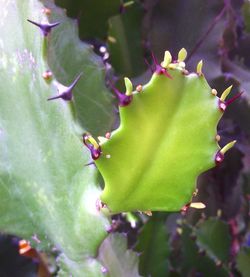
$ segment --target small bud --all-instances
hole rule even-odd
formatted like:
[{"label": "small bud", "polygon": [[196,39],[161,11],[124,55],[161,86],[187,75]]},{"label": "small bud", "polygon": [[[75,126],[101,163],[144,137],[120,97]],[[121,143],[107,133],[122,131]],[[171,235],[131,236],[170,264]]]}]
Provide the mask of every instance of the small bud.
[{"label": "small bud", "polygon": [[119,106],[124,107],[130,104],[133,98],[133,95],[127,95],[122,93],[116,88],[114,86],[111,82],[110,84],[118,100],[119,104]]},{"label": "small bud", "polygon": [[178,56],[178,62],[184,62],[184,60],[185,60],[187,56],[187,52],[185,48],[183,48],[179,51]]}]

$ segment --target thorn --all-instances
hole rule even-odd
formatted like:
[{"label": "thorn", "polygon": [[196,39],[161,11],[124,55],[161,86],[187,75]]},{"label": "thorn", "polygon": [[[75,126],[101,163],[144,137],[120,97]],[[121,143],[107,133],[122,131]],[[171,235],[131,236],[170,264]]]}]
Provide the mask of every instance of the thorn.
[{"label": "thorn", "polygon": [[227,144],[221,149],[216,153],[215,157],[215,161],[216,165],[218,165],[222,163],[223,162],[225,153],[235,145],[236,141],[235,139],[234,141],[230,142]]},{"label": "thorn", "polygon": [[99,144],[96,141],[90,134],[86,133],[84,134],[83,135],[83,142],[88,149],[90,150],[92,159],[95,160],[97,160],[100,156],[102,152],[101,153],[101,148]]},{"label": "thorn", "polygon": [[236,95],[224,103],[226,103],[226,106],[230,105],[232,103],[237,99],[243,94],[243,91],[236,94]]},{"label": "thorn", "polygon": [[225,145],[220,151],[223,155],[224,154],[235,145],[236,141],[235,139],[234,141],[232,141]]},{"label": "thorn", "polygon": [[216,89],[212,89],[211,92],[212,95],[217,96],[217,90]]},{"label": "thorn", "polygon": [[133,95],[128,95],[121,93],[118,89],[114,87],[114,85],[110,82],[111,87],[117,97],[119,106],[124,107],[128,105],[129,105],[133,98]]},{"label": "thorn", "polygon": [[241,96],[243,93],[244,92],[239,92],[239,93],[235,95],[235,96],[230,99],[226,101],[221,101],[221,99],[219,99],[219,107],[222,112],[224,112],[226,110],[227,106],[228,106]]},{"label": "thorn", "polygon": [[206,208],[206,205],[204,203],[200,202],[192,202],[190,205],[190,207],[197,209],[202,209]]},{"label": "thorn", "polygon": [[27,19],[27,21],[40,28],[43,33],[43,34],[45,37],[50,33],[52,29],[60,24],[60,22],[50,23],[38,23],[33,21],[29,19]]},{"label": "thorn", "polygon": [[144,61],[150,70],[153,75],[154,70],[153,70],[152,66],[151,66],[146,58],[144,58]]},{"label": "thorn", "polygon": [[48,101],[58,99],[60,98],[66,101],[71,101],[73,96],[72,91],[78,82],[82,75],[82,73],[80,73],[76,78],[71,85],[67,87],[65,86],[58,86],[59,95],[51,97],[47,99]]},{"label": "thorn", "polygon": [[164,55],[164,59],[162,63],[161,62],[161,66],[164,68],[167,68],[168,66],[172,61],[172,56],[170,52],[169,51],[165,51]]},{"label": "thorn", "polygon": [[95,165],[96,164],[92,161],[84,165],[85,166]]},{"label": "thorn", "polygon": [[124,79],[126,90],[125,94],[128,96],[131,96],[133,91],[133,85],[130,79],[126,77]]},{"label": "thorn", "polygon": [[168,78],[172,79],[172,76],[168,73],[167,69],[163,67],[158,63],[157,59],[153,53],[152,51],[151,54],[155,68],[154,72],[158,75],[164,75]]},{"label": "thorn", "polygon": [[51,71],[49,70],[45,71],[42,75],[42,77],[46,80],[50,80],[53,75]]},{"label": "thorn", "polygon": [[184,62],[184,60],[185,60],[187,56],[187,52],[185,48],[183,48],[179,51],[178,56],[178,62]]},{"label": "thorn", "polygon": [[125,3],[122,3],[119,8],[119,13],[123,14],[126,10],[126,8],[127,8],[135,3],[133,2],[135,1],[129,1]]},{"label": "thorn", "polygon": [[138,92],[141,92],[143,88],[143,86],[142,85],[138,85],[136,88],[137,93]]},{"label": "thorn", "polygon": [[226,98],[229,94],[232,88],[232,85],[230,86],[226,89],[225,89],[220,98],[221,101],[225,101]]},{"label": "thorn", "polygon": [[197,65],[197,67],[196,71],[199,76],[202,76],[204,74],[202,72],[203,62],[201,59]]}]

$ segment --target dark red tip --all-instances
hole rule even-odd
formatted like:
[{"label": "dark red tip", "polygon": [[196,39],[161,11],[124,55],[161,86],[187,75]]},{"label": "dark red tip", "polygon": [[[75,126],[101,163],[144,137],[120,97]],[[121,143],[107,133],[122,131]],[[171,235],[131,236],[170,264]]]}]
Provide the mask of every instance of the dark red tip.
[{"label": "dark red tip", "polygon": [[145,63],[147,64],[153,74],[154,71],[157,75],[164,75],[169,78],[172,79],[172,76],[168,73],[167,69],[161,66],[157,60],[157,59],[153,53],[152,51],[151,54],[153,60],[154,70],[153,68],[148,62],[145,58]]},{"label": "dark red tip", "polygon": [[116,88],[114,86],[111,82],[110,84],[118,100],[118,102],[119,106],[124,107],[130,104],[133,98],[133,95],[127,95],[122,93]]},{"label": "dark red tip", "polygon": [[224,158],[224,154],[219,151],[218,151],[215,156],[215,162],[217,166],[221,164],[223,162]]},{"label": "dark red tip", "polygon": [[240,97],[242,97],[240,96],[244,93],[242,92],[237,93],[234,97],[233,97],[227,101],[225,102],[227,106],[234,102],[234,101]]},{"label": "dark red tip", "polygon": [[189,203],[185,205],[181,208],[181,212],[184,216],[185,215],[190,207],[190,204],[192,203]]},{"label": "dark red tip", "polygon": [[222,112],[224,112],[228,106],[241,96],[243,93],[244,92],[240,92],[238,93],[233,97],[230,99],[226,101],[223,101],[219,99],[219,107]]},{"label": "dark red tip", "polygon": [[45,37],[51,32],[52,28],[53,28],[59,25],[60,23],[61,22],[49,23],[38,23],[34,21],[27,19],[27,21],[40,28],[43,33],[43,34]]}]

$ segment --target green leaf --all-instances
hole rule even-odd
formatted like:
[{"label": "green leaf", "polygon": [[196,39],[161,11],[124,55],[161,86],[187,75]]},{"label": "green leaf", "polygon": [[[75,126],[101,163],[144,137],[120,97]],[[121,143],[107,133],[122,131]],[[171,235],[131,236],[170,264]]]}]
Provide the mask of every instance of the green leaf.
[{"label": "green leaf", "polygon": [[60,6],[67,10],[67,14],[71,17],[77,18],[79,25],[79,34],[81,39],[94,39],[98,38],[101,39],[105,39],[107,35],[108,27],[108,19],[112,16],[119,13],[119,9],[121,2],[120,0],[90,0],[92,1],[86,0],[73,0],[75,1],[67,0],[56,0],[55,3]]},{"label": "green leaf", "polygon": [[68,85],[72,82],[79,73],[83,72],[83,75],[79,81],[77,86],[74,91],[74,106],[77,119],[83,128],[95,135],[101,135],[111,130],[114,120],[114,109],[112,103],[112,95],[105,86],[105,68],[101,58],[96,55],[90,45],[80,41],[78,34],[78,30],[76,22],[66,17],[65,13],[62,9],[57,7],[49,0],[40,0],[50,9],[51,9],[50,22],[62,22],[58,27],[54,29],[53,34],[49,39],[48,44],[48,62],[51,69],[57,80],[62,83]]},{"label": "green leaf", "polygon": [[138,243],[135,249],[141,254],[139,263],[140,273],[144,276],[160,277],[164,277],[168,276],[168,258],[170,254],[169,235],[167,232],[165,218],[158,214],[154,214],[149,220],[143,227],[138,239]]},{"label": "green leaf", "polygon": [[142,73],[145,68],[143,57],[142,38],[141,30],[142,28],[142,20],[143,16],[142,9],[139,4],[135,3],[126,9],[125,13],[115,16],[109,19],[109,30],[108,34],[114,40],[108,42],[109,49],[111,61],[112,65],[118,74],[125,76],[132,77],[136,76]]},{"label": "green leaf", "polygon": [[249,276],[250,268],[250,249],[248,248],[242,248],[240,252],[238,253],[236,261],[237,269],[239,270],[243,277],[247,277]]},{"label": "green leaf", "polygon": [[229,227],[226,223],[215,218],[210,218],[200,224],[199,224],[197,228],[194,232],[197,237],[197,244],[200,248],[205,250],[210,257],[216,261],[229,262],[230,245],[231,243]]},{"label": "green leaf", "polygon": [[178,260],[178,266],[180,266],[182,272],[181,276],[189,276],[189,274],[200,273],[205,277],[209,277],[213,276],[224,277],[229,276],[228,270],[223,264],[222,267],[217,267],[214,261],[207,255],[201,251],[199,254],[199,250],[200,251],[195,242],[190,236],[193,236],[191,227],[187,225],[183,225],[181,229],[182,231],[181,238],[182,256],[182,260]]},{"label": "green leaf", "polygon": [[[70,104],[60,100],[56,102],[48,102],[47,98],[56,93],[56,81],[46,82],[41,76],[48,68],[43,59],[44,39],[38,28],[25,20],[28,18],[40,22],[45,19],[42,13],[43,6],[39,1],[29,0],[22,2],[15,0],[6,1],[0,0],[0,30],[2,38],[0,42],[1,51],[0,56],[0,148],[0,230],[28,239],[35,246],[32,236],[37,236],[41,243],[36,246],[41,249],[53,245],[67,257],[68,264],[73,263],[80,267],[82,262],[89,257],[95,257],[99,245],[106,235],[105,229],[109,221],[97,211],[95,202],[101,192],[95,181],[96,177],[96,170],[92,168],[83,166],[89,161],[89,155],[83,148],[80,138],[76,133],[77,126],[75,124],[71,113]],[[19,26],[15,36],[11,36],[14,26]],[[48,39],[54,35],[54,30]]]},{"label": "green leaf", "polygon": [[124,277],[140,277],[138,270],[138,256],[130,250],[127,250],[127,243],[126,239],[123,235],[116,233],[111,234],[105,239],[100,247],[98,257],[106,269],[110,277],[117,277],[115,276]]}]

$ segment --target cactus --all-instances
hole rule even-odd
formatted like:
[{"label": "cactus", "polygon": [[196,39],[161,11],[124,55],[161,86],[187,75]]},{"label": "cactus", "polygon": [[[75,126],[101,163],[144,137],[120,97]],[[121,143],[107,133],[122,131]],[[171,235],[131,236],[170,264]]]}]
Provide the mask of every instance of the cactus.
[{"label": "cactus", "polygon": [[[231,142],[221,149],[218,147],[216,131],[216,126],[226,108],[237,96],[225,101],[232,87],[230,87],[224,91],[220,98],[216,96],[216,90],[209,87],[202,72],[202,61],[197,64],[197,73],[189,73],[185,68],[186,49],[181,49],[178,55],[178,59],[172,62],[172,55],[166,50],[164,60],[160,65],[154,57],[155,66],[154,73],[149,83],[132,92],[132,84],[125,78],[126,93],[124,94],[113,88],[119,100],[121,122],[119,128],[112,133],[109,139],[102,139],[99,146],[90,135],[85,135],[84,140],[93,155],[94,150],[98,152],[94,160],[105,181],[105,187],[100,199],[112,213],[127,211],[179,211],[185,204],[190,203],[195,188],[198,175],[219,163],[224,159],[225,152],[234,145],[235,141]],[[188,162],[191,158],[193,162]]]}]

